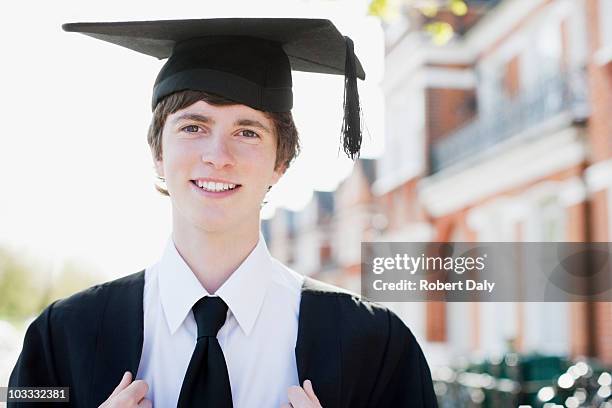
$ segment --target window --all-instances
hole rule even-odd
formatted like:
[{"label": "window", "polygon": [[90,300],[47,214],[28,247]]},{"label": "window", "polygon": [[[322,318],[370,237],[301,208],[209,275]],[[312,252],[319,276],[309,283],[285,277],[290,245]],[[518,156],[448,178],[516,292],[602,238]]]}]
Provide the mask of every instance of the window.
[{"label": "window", "polygon": [[612,1],[608,0],[599,0],[599,21],[601,41],[600,40],[601,48],[605,48],[612,47]]}]

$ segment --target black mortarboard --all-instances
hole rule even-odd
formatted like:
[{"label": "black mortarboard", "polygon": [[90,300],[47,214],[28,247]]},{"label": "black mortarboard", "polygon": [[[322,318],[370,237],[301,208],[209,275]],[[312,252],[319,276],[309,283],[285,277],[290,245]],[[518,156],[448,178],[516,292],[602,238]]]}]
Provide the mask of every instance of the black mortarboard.
[{"label": "black mortarboard", "polygon": [[361,144],[360,106],[356,78],[366,79],[363,68],[354,53],[352,41],[347,37],[342,36],[330,20],[321,19],[255,18],[218,18],[210,19],[88,23],[69,23],[62,26],[65,31],[80,33],[162,59],[169,58],[156,78],[153,93],[153,109],[162,98],[174,92],[187,89],[211,92],[262,111],[282,112],[291,110],[293,103],[291,70],[345,75],[344,116],[342,127],[344,151],[352,158],[358,157]]}]

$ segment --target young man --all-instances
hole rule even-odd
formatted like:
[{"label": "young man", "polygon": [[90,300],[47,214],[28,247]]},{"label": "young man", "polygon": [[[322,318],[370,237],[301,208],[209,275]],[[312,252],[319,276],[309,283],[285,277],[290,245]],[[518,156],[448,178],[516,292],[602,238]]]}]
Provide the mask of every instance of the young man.
[{"label": "young man", "polygon": [[360,145],[359,112],[355,78],[365,77],[348,38],[343,38],[329,21],[305,19],[216,19],[119,23],[81,23],[64,25],[66,31],[76,31],[161,58],[169,58],[156,80],[153,95],[153,119],[148,138],[158,176],[165,181],[165,188],[158,187],[172,202],[173,231],[160,261],[146,270],[89,289],[49,305],[27,330],[21,355],[10,378],[9,386],[70,386],[70,404],[76,407],[195,406],[218,407],[436,407],[429,367],[413,335],[395,314],[383,307],[337,288],[297,274],[271,257],[259,230],[261,204],[267,191],[278,181],[298,150],[297,132],[292,119],[291,69],[346,75],[344,145],[350,157],[358,154]]}]

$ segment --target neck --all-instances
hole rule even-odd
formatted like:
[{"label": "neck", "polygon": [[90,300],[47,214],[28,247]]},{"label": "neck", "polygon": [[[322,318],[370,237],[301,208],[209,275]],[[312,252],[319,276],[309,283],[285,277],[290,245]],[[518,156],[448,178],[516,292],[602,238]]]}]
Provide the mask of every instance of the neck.
[{"label": "neck", "polygon": [[204,288],[211,294],[215,293],[248,256],[258,243],[259,237],[259,220],[251,225],[246,225],[226,231],[218,231],[212,232],[203,230],[191,224],[184,225],[178,217],[174,216],[172,237],[177,250]]}]

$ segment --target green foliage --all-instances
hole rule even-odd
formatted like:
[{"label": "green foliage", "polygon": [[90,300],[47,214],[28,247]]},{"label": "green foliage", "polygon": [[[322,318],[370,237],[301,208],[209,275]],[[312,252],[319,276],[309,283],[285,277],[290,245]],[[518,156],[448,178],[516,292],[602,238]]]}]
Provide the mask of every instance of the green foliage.
[{"label": "green foliage", "polygon": [[390,23],[408,10],[415,10],[423,16],[427,21],[421,28],[430,35],[433,43],[437,45],[444,45],[453,37],[454,33],[453,27],[446,22],[435,20],[440,10],[448,10],[454,15],[459,17],[464,16],[468,13],[468,6],[465,0],[371,0],[369,7],[369,14],[379,17],[384,21]]},{"label": "green foliage", "polygon": [[449,7],[452,13],[457,16],[462,16],[466,15],[468,11],[468,7],[464,0],[451,0],[449,4]]},{"label": "green foliage", "polygon": [[51,285],[46,294],[47,299],[46,302],[50,303],[55,300],[66,297],[81,290],[91,286],[97,283],[93,272],[94,268],[83,263],[75,260],[67,260],[62,266],[57,277],[54,278],[52,287]]},{"label": "green foliage", "polygon": [[369,14],[371,15],[380,17],[384,21],[391,21],[399,16],[400,8],[400,4],[401,4],[399,0],[371,0],[369,7]]},{"label": "green foliage", "polygon": [[0,316],[13,320],[27,317],[39,311],[40,303],[40,299],[43,292],[42,288],[32,265],[28,265],[25,260],[9,250],[0,248]]},{"label": "green foliage", "polygon": [[428,24],[424,27],[425,31],[431,34],[432,42],[437,45],[443,45],[447,43],[452,37],[454,33],[453,29],[451,25],[445,22],[434,22]]},{"label": "green foliage", "polygon": [[36,262],[22,254],[0,247],[0,320],[8,320],[15,323],[39,314],[48,304],[57,299],[65,297],[94,284],[95,280],[92,268],[73,260],[67,261],[54,272],[51,263],[45,263]]}]

